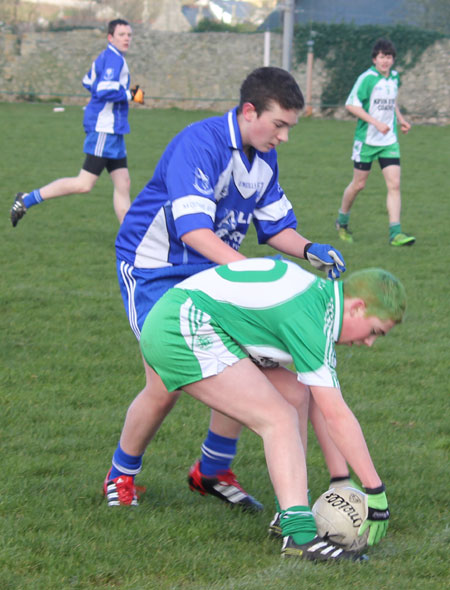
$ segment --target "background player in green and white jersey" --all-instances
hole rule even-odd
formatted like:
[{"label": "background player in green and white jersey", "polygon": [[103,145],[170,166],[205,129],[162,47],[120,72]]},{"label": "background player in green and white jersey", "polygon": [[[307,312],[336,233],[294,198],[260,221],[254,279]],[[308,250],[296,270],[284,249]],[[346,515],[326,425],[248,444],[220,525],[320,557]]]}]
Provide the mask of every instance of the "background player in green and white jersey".
[{"label": "background player in green and white jersey", "polygon": [[393,275],[380,269],[368,269],[354,273],[344,282],[332,282],[318,278],[290,261],[260,258],[243,260],[203,271],[186,279],[167,292],[153,307],[143,326],[140,343],[145,360],[155,371],[169,391],[181,389],[207,405],[239,421],[262,437],[268,470],[281,511],[280,526],[283,540],[282,555],[314,560],[361,559],[357,555],[346,552],[318,536],[314,520],[308,504],[306,463],[302,439],[302,422],[296,409],[256,366],[267,362],[285,364],[293,361],[299,383],[310,390],[313,403],[326,424],[327,434],[359,478],[368,496],[369,515],[361,530],[370,529],[368,543],[375,544],[386,534],[389,512],[384,486],[374,466],[358,421],[342,397],[336,372],[335,343],[372,346],[378,336],[387,334],[395,324],[402,321],[406,305],[405,289]]},{"label": "background player in green and white jersey", "polygon": [[397,120],[403,133],[407,134],[411,127],[401,114],[397,104],[397,98],[399,83],[399,74],[391,69],[394,63],[396,52],[395,46],[388,40],[379,38],[372,50],[373,66],[359,76],[346,102],[346,109],[358,118],[354,139],[352,158],[354,162],[354,171],[352,180],[344,192],[336,224],[341,239],[348,242],[353,242],[353,237],[348,228],[351,207],[359,192],[365,188],[373,160],[378,160],[387,186],[387,206],[389,221],[389,243],[393,246],[412,245],[415,241],[414,237],[403,232],[401,227],[400,152],[397,134]]}]

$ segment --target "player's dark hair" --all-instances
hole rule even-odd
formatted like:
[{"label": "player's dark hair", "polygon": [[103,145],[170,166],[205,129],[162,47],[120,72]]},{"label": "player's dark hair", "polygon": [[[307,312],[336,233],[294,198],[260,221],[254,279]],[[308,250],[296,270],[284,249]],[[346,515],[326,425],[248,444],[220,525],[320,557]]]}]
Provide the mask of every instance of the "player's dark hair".
[{"label": "player's dark hair", "polygon": [[375,43],[372,49],[372,58],[374,58],[380,53],[387,55],[392,55],[394,59],[396,56],[396,49],[394,44],[390,40],[383,38],[379,38]]},{"label": "player's dark hair", "polygon": [[241,112],[244,103],[248,102],[254,105],[258,117],[263,112],[270,109],[271,102],[275,102],[282,108],[286,110],[296,109],[301,110],[304,106],[304,97],[297,83],[291,74],[287,71],[281,68],[275,67],[262,67],[256,69],[249,74],[242,84],[240,90],[240,101],[237,113]]},{"label": "player's dark hair", "polygon": [[108,25],[108,35],[114,35],[115,30],[118,25],[125,25],[129,26],[129,25],[128,21],[118,18],[120,19],[115,19],[109,22]]}]

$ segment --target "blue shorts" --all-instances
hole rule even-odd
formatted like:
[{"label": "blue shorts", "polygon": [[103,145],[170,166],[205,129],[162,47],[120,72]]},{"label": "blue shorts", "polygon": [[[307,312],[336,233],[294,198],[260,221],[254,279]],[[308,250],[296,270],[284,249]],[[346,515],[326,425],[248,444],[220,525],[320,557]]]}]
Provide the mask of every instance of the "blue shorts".
[{"label": "blue shorts", "polygon": [[125,158],[127,154],[124,137],[123,135],[100,132],[94,132],[96,131],[87,133],[83,149],[84,153],[100,157],[114,159],[120,159]]},{"label": "blue shorts", "polygon": [[140,340],[141,330],[148,313],[165,292],[178,283],[192,275],[217,265],[213,263],[182,265],[152,269],[144,269],[136,268],[117,257],[117,272],[121,294],[130,325],[137,339]]}]

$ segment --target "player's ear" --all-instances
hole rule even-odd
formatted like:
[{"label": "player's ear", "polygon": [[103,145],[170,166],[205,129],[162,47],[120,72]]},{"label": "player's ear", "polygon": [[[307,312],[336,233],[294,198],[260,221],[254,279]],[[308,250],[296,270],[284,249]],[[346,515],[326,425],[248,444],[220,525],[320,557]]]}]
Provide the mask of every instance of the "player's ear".
[{"label": "player's ear", "polygon": [[251,122],[253,119],[257,117],[257,113],[254,105],[250,102],[245,102],[242,107],[242,113],[244,118],[247,122]]},{"label": "player's ear", "polygon": [[365,315],[366,309],[366,304],[364,300],[360,298],[353,298],[350,303],[349,308],[350,315],[353,317],[361,317]]}]

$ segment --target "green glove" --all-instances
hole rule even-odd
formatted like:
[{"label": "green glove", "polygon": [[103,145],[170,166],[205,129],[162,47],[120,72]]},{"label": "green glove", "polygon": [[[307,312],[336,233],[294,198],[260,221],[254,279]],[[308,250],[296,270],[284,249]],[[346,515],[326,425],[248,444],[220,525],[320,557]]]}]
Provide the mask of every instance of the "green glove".
[{"label": "green glove", "polygon": [[361,535],[370,527],[369,531],[368,544],[370,546],[378,543],[386,534],[388,526],[388,520],[390,515],[384,485],[374,489],[366,488],[365,489],[368,501],[368,516],[366,520],[360,527],[359,535]]}]

